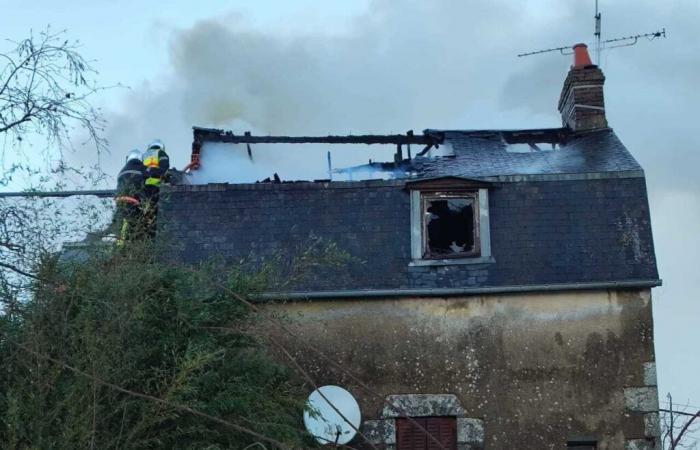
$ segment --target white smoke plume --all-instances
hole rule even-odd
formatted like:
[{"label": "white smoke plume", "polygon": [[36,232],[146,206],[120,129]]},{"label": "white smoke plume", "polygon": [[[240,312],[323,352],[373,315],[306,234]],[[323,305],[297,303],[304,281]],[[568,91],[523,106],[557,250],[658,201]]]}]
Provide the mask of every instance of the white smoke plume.
[{"label": "white smoke plume", "polygon": [[[160,82],[144,85],[128,95],[121,112],[112,115],[109,137],[113,153],[121,154],[156,137],[163,139],[180,167],[188,162],[192,125],[219,127],[240,132],[249,130],[263,134],[307,135],[385,133],[403,133],[410,129],[420,132],[427,127],[484,127],[523,126],[522,117],[498,117],[483,114],[484,108],[492,108],[500,102],[502,86],[509,74],[500,67],[504,60],[515,60],[512,52],[504,48],[498,31],[485,23],[494,23],[499,16],[517,16],[523,14],[523,7],[505,2],[493,7],[467,2],[441,0],[427,4],[411,1],[399,6],[391,2],[375,1],[365,15],[356,18],[344,32],[332,35],[279,36],[270,31],[250,28],[242,17],[236,15],[199,22],[187,29],[176,31],[170,40],[171,66]],[[275,147],[274,164],[267,172],[284,172],[285,167],[325,163],[325,148],[304,156],[304,146]],[[333,159],[354,164],[366,163],[374,155],[362,147],[355,158],[348,158],[349,147],[334,149]],[[558,117],[551,114],[530,118],[524,126],[557,126]],[[562,80],[569,61],[560,59],[552,70]],[[229,181],[248,174],[232,169]],[[264,161],[267,151],[259,145],[256,152]],[[470,19],[478,12],[480,20]],[[393,149],[384,153],[390,159]],[[317,177],[316,170],[306,178]]]}]

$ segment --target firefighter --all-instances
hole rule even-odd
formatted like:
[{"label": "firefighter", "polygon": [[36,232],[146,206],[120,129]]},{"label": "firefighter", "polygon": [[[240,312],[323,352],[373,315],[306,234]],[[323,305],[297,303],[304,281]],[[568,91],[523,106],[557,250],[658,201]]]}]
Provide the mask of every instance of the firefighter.
[{"label": "firefighter", "polygon": [[145,171],[145,177],[144,192],[146,202],[144,206],[144,213],[146,224],[146,231],[149,236],[154,237],[156,228],[157,207],[159,196],[160,186],[167,173],[170,166],[168,155],[163,144],[160,140],[155,140],[148,145],[143,157],[143,164]]},{"label": "firefighter", "polygon": [[168,155],[163,144],[160,140],[154,140],[147,148],[143,156],[143,163],[146,172],[145,187],[145,193],[147,198],[157,200],[158,195],[161,182],[164,178],[170,166]]},{"label": "firefighter", "polygon": [[137,150],[131,150],[126,157],[126,163],[118,175],[117,180],[117,192],[116,203],[117,209],[115,215],[115,226],[118,227],[118,235],[117,242],[122,247],[125,241],[133,239],[142,232],[143,226],[143,218],[142,203],[144,199],[144,192],[145,168],[143,164],[141,151]]}]

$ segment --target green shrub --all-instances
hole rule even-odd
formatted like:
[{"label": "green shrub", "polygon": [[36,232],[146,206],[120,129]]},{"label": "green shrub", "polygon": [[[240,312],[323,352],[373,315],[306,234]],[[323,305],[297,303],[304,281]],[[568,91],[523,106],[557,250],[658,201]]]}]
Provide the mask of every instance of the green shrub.
[{"label": "green shrub", "polygon": [[[233,296],[250,296],[265,286],[266,271],[248,275],[239,268],[224,272],[204,266],[195,269],[166,263],[149,244],[131,242],[127,248],[107,256],[98,252],[85,262],[71,265],[49,257],[41,264],[33,295],[17,315],[0,317],[0,440],[5,448],[30,449],[124,448],[213,449],[244,448],[261,440],[228,426],[173,407],[124,393],[95,380],[100,380],[171,403],[185,406],[250,429],[295,448],[313,447],[301,424],[304,392],[285,367],[274,362],[259,339],[251,331],[259,318]],[[90,375],[69,370],[66,365]],[[266,449],[275,447],[263,441]]]}]

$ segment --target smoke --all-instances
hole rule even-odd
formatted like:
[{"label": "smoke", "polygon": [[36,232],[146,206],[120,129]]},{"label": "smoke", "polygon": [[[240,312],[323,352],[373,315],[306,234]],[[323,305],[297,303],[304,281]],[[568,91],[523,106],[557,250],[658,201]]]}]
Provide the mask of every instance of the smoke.
[{"label": "smoke", "polygon": [[[174,31],[169,44],[171,65],[162,79],[145,84],[127,95],[121,109],[111,113],[109,135],[113,154],[121,155],[129,149],[158,137],[164,140],[174,162],[181,167],[187,164],[192,125],[206,126],[261,133],[298,135],[325,134],[400,133],[432,127],[451,128],[520,126],[523,118],[514,116],[510,123],[501,116],[491,114],[508,73],[503,70],[504,62],[514,63],[512,43],[504,40],[500,28],[491,26],[503,17],[519,17],[526,11],[524,6],[503,1],[487,5],[476,2],[443,0],[435,2],[405,2],[401,5],[386,1],[374,1],[366,13],[353,19],[344,31],[334,34],[277,35],[272,31],[252,28],[239,14],[197,22],[188,28]],[[327,149],[301,157],[299,145],[289,149],[277,146],[273,164],[266,172],[272,172],[318,160],[323,165]],[[363,149],[348,164],[362,164],[377,157]],[[347,159],[350,148],[334,149],[333,160]],[[562,59],[553,71],[562,78],[568,62]],[[543,118],[546,125],[556,126],[558,119],[551,113]],[[513,33],[524,33],[527,25],[515,22]],[[230,182],[247,173],[231,170]],[[533,117],[525,123],[540,127],[543,121]],[[259,145],[256,152],[263,158],[267,150]],[[116,158],[114,164],[117,171],[122,159]],[[315,172],[302,178],[315,178]]]},{"label": "smoke", "polygon": [[[134,88],[110,114],[109,138],[113,150],[102,163],[116,173],[127,150],[159,137],[165,141],[173,164],[182,168],[189,160],[192,125],[293,135],[403,132],[428,128],[507,128],[560,126],[556,103],[570,60],[556,53],[517,59],[516,53],[592,40],[593,2],[540,0],[530,2],[458,0],[404,1],[374,0],[365,13],[354,18],[337,33],[276,34],[274,30],[255,28],[238,15],[201,21],[173,32],[170,41],[170,64],[159,79]],[[669,39],[603,52],[602,67],[607,77],[605,95],[609,122],[647,172],[659,265],[666,286],[655,291],[656,339],[662,388],[684,397],[700,399],[700,392],[690,374],[699,369],[694,347],[695,338],[674,325],[679,317],[700,317],[699,292],[688,267],[696,267],[700,238],[696,230],[700,211],[700,184],[696,173],[700,164],[696,128],[700,92],[696,87],[700,50],[699,5],[693,0],[664,1],[602,1],[604,36],[608,38],[668,28]],[[213,179],[249,181],[279,173],[284,178],[324,178],[326,148],[306,146],[253,146],[255,164],[250,163],[244,149],[222,151],[209,166]],[[372,149],[333,148],[334,167],[389,159],[393,148],[378,157]]]}]

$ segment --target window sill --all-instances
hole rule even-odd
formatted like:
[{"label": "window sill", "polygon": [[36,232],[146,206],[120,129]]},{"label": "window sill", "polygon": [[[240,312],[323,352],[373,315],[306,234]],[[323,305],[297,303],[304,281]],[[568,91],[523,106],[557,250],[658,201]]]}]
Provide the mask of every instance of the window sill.
[{"label": "window sill", "polygon": [[485,256],[487,257],[465,258],[429,259],[413,260],[409,263],[409,267],[418,266],[440,266],[461,265],[484,264],[488,264],[495,263],[493,256]]}]

